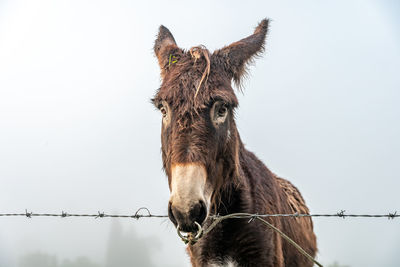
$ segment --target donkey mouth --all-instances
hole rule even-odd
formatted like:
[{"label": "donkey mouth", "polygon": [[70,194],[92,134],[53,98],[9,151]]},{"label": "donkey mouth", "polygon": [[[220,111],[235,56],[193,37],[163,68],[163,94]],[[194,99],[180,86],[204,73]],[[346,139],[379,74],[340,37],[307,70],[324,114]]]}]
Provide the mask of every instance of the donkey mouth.
[{"label": "donkey mouth", "polygon": [[182,213],[172,207],[170,203],[168,210],[168,214],[170,219],[173,223],[180,231],[190,233],[188,232],[194,233],[198,232],[199,228],[205,220],[207,215],[206,209],[204,203],[200,201],[200,205],[196,205],[190,212],[186,213]]},{"label": "donkey mouth", "polygon": [[197,227],[194,223],[193,225],[181,225],[183,226],[179,225],[176,227],[179,228],[179,231],[189,233],[196,233],[198,228]]},{"label": "donkey mouth", "polygon": [[196,233],[199,231],[199,227],[198,225],[202,226],[202,223],[197,222],[195,221],[181,220],[177,221],[174,216],[169,216],[170,219],[176,228],[179,228],[179,231],[189,233]]}]

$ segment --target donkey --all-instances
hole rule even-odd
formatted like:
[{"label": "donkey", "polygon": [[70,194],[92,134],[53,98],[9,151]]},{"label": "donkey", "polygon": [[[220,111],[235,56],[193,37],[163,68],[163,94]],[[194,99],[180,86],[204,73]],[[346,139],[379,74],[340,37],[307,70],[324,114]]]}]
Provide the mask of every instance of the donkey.
[{"label": "donkey", "polygon": [[[223,215],[240,212],[257,214],[309,213],[309,211],[298,189],[287,180],[277,177],[251,152],[245,148],[240,138],[235,122],[234,112],[239,103],[231,84],[232,80],[238,86],[246,72],[247,65],[263,52],[269,21],[265,19],[259,23],[252,35],[211,53],[203,46],[192,47],[188,52],[178,47],[172,34],[166,27],[160,26],[154,49],[161,71],[162,84],[151,101],[162,113],[161,139],[163,167],[168,179],[169,188],[171,193],[168,208],[169,217],[176,227],[185,232],[196,232],[198,224],[207,227],[212,222],[211,215]],[[290,244],[256,220],[250,223],[244,219],[230,219],[222,222],[195,244],[188,244],[187,251],[193,266],[313,266],[312,262],[300,253]],[[269,217],[268,221],[288,235],[314,258],[317,250],[316,241],[311,218],[293,218]]]}]

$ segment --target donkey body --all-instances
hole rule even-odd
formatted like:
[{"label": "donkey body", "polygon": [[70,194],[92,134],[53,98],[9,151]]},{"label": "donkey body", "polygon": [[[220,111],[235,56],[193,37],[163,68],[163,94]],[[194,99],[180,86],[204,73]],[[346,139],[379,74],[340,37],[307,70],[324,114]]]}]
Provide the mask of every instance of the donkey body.
[{"label": "donkey body", "polygon": [[[265,39],[268,29],[268,20],[263,20],[252,35],[212,53],[203,47],[195,47],[187,51],[180,49],[168,29],[161,25],[154,49],[161,69],[162,83],[153,100],[154,105],[162,111],[162,148],[163,166],[168,178],[171,195],[168,208],[171,221],[182,231],[196,232],[195,221],[206,228],[211,222],[209,215],[223,215],[239,212],[264,214],[301,213],[309,212],[299,191],[289,182],[275,175],[252,153],[245,148],[241,140],[235,124],[234,111],[238,104],[237,98],[231,86],[232,80],[238,84],[246,70],[246,64],[263,51]],[[271,230],[266,228],[257,221],[249,223],[243,219],[230,219],[222,222],[194,245],[188,245],[187,249],[193,266],[279,266],[312,266],[311,262],[291,245]],[[269,217],[267,220],[290,237],[312,256],[316,254],[316,238],[314,234],[311,218],[293,218]]]}]

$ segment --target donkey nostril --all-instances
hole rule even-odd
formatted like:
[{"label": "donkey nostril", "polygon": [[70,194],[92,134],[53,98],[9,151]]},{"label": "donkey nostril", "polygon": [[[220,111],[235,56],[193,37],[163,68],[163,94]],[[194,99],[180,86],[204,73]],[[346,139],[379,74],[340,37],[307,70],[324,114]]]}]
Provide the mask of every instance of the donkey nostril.
[{"label": "donkey nostril", "polygon": [[176,225],[177,225],[177,222],[175,217],[174,216],[172,209],[172,204],[173,203],[169,202],[168,207],[168,215],[171,221]]},{"label": "donkey nostril", "polygon": [[200,215],[199,217],[199,221],[197,221],[201,224],[206,219],[207,213],[207,209],[205,204],[204,201],[200,201],[201,209]]},{"label": "donkey nostril", "polygon": [[198,222],[199,224],[203,223],[206,217],[207,213],[207,211],[205,203],[202,201],[200,201],[191,209],[190,214],[190,218],[194,221]]}]

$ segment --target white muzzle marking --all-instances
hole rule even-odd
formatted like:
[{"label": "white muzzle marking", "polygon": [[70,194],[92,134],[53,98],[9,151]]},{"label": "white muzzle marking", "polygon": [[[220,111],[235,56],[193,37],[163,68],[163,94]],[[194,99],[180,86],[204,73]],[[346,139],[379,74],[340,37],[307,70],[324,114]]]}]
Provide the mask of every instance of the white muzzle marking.
[{"label": "white muzzle marking", "polygon": [[208,209],[211,197],[211,193],[207,185],[207,173],[205,168],[202,164],[196,163],[187,163],[185,164],[177,164],[172,167],[171,180],[171,192],[170,201],[174,207],[185,213],[190,211],[191,206],[194,205],[200,201],[204,201]]}]

